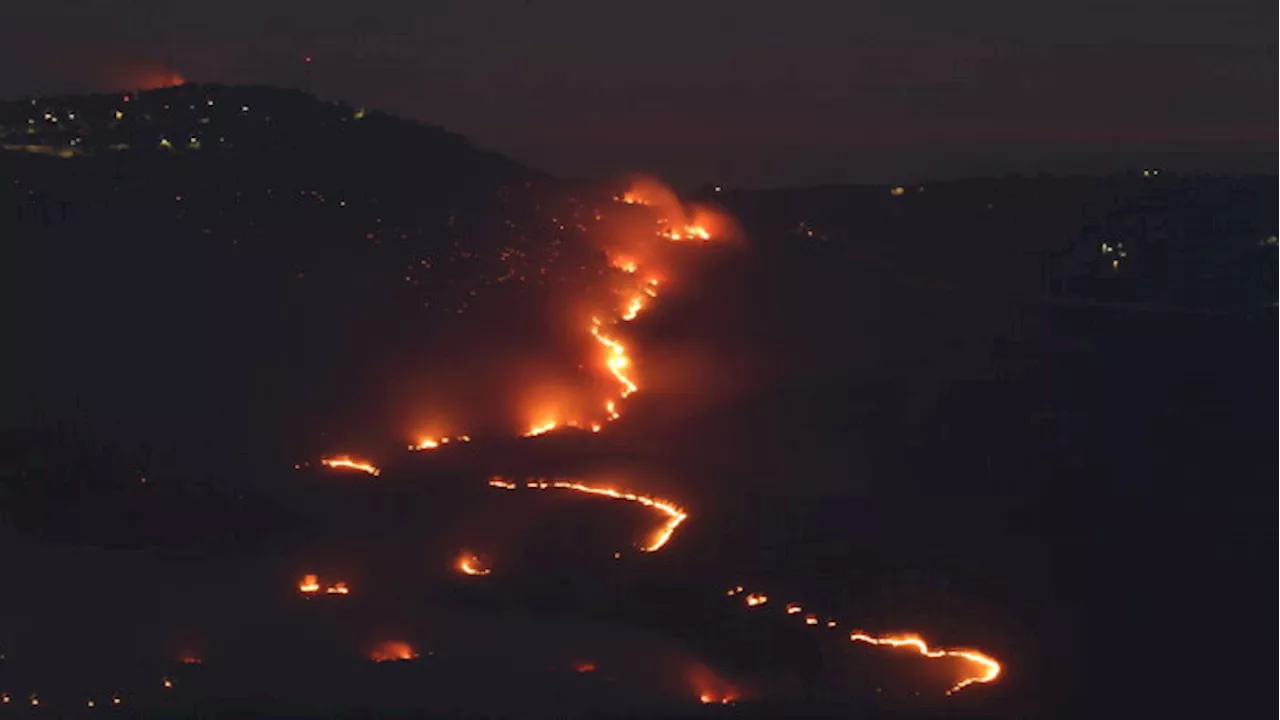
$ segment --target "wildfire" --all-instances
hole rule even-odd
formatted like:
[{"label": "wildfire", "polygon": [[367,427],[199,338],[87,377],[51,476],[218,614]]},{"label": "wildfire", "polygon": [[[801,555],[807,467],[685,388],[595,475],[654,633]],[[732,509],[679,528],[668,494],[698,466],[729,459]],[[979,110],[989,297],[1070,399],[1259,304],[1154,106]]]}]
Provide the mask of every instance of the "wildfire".
[{"label": "wildfire", "polygon": [[[614,289],[607,301],[596,305],[579,318],[597,350],[592,368],[599,378],[615,386],[593,405],[604,415],[587,420],[579,407],[572,411],[542,405],[531,416],[523,437],[537,437],[565,427],[600,432],[605,424],[621,418],[621,404],[641,389],[641,381],[626,334],[618,330],[623,323],[633,321],[653,305],[666,278],[663,264],[651,262],[650,250],[667,242],[708,241],[733,235],[732,220],[709,208],[687,207],[669,190],[655,182],[641,181],[614,200],[627,205],[643,206],[654,218],[647,245],[633,247],[634,254],[618,254],[609,249],[609,263],[618,273],[609,277]],[[529,479],[519,483],[496,475],[487,483],[492,487],[513,492],[521,487],[538,490],[559,489],[636,503],[661,513],[663,520],[638,546],[647,553],[663,549],[689,515],[674,502],[608,486],[558,479]],[[917,634],[875,636],[854,630],[849,641],[884,647],[912,649],[927,659],[956,658],[970,664],[974,670],[946,690],[949,696],[973,684],[994,682],[1003,670],[998,661],[976,650],[932,648]],[[471,442],[469,435],[435,435],[441,428],[433,427],[431,436],[420,437],[408,447],[411,452],[435,450],[449,444]],[[394,641],[379,644],[370,655],[377,662],[414,659],[418,656],[406,642]],[[493,571],[476,554],[464,549],[455,560],[455,570],[467,576],[487,576]],[[376,477],[382,471],[370,462],[344,456],[321,459],[324,467],[357,470]],[[731,703],[739,697],[734,690],[715,690],[713,684],[700,682],[692,686],[703,703]],[[837,628],[835,619],[822,620],[794,601],[783,606],[785,615],[795,615],[810,627]],[[767,605],[770,596],[760,592],[749,592],[742,586],[732,586],[725,594],[731,597],[741,596],[748,609]],[[309,574],[298,585],[304,595],[318,594],[322,587],[318,576]],[[323,588],[325,594],[348,595],[347,584],[338,582]],[[595,664],[581,661],[574,666],[579,673],[595,672]]]},{"label": "wildfire", "polygon": [[321,462],[324,466],[336,469],[348,469],[357,470],[376,477],[382,473],[380,469],[369,462],[353,459],[348,456],[341,456],[332,458],[322,458]]},{"label": "wildfire", "polygon": [[668,226],[664,226],[658,230],[658,234],[662,237],[672,241],[695,240],[709,241],[713,238],[709,231],[702,225],[690,224],[692,225],[685,225],[678,229]]},{"label": "wildfire", "polygon": [[482,576],[491,574],[491,569],[484,564],[476,555],[468,551],[463,550],[455,562],[455,568],[462,573],[469,576]]},{"label": "wildfire", "polygon": [[[523,433],[523,437],[535,437],[563,428],[578,428],[600,433],[604,424],[621,418],[620,403],[641,389],[630,349],[614,330],[617,325],[634,320],[647,310],[658,296],[661,281],[638,259],[626,253],[620,254],[610,250],[610,265],[627,277],[618,290],[621,302],[606,311],[599,308],[587,318],[586,330],[603,352],[598,366],[617,386],[617,390],[603,399],[604,418],[598,420],[586,421],[546,415],[537,416]],[[706,210],[689,213],[670,190],[653,181],[640,180],[629,190],[614,199],[624,204],[650,207],[656,210],[653,229],[655,237],[673,242],[692,240],[710,241],[716,238],[713,229],[706,224],[714,216]]]},{"label": "wildfire", "polygon": [[948,650],[944,649],[931,649],[923,639],[916,635],[901,635],[873,636],[861,631],[855,631],[850,636],[850,641],[866,643],[871,645],[913,649],[922,656],[933,659],[950,657],[963,659],[975,665],[980,672],[962,679],[946,690],[949,696],[970,685],[977,683],[990,683],[999,677],[1002,667],[996,660],[978,651],[963,649]]},{"label": "wildfire", "polygon": [[[658,528],[652,532],[647,543],[640,547],[644,552],[656,552],[666,545],[678,527],[687,519],[688,515],[676,505],[666,500],[645,496],[608,487],[591,486],[581,483],[562,480],[531,480],[524,483],[527,489],[561,489],[636,503],[653,509],[666,516],[666,521]],[[516,489],[516,484],[501,478],[494,478],[489,481],[490,486],[506,489]]]},{"label": "wildfire", "polygon": [[378,644],[370,653],[370,659],[377,663],[400,661],[406,661],[416,659],[418,655],[409,643],[401,641],[387,641]]},{"label": "wildfire", "polygon": [[547,433],[560,427],[559,423],[552,421],[548,421],[532,426],[524,435],[524,437],[536,437]]},{"label": "wildfire", "polygon": [[411,451],[424,451],[437,449],[452,442],[467,443],[471,443],[471,437],[468,435],[460,435],[451,437],[435,437],[421,438],[417,443],[411,444],[407,447]]}]

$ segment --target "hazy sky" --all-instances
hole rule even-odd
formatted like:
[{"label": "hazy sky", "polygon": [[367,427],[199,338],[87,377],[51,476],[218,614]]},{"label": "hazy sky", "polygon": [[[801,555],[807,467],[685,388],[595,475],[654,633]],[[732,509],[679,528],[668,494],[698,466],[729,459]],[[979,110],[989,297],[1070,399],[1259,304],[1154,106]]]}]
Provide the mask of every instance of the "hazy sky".
[{"label": "hazy sky", "polygon": [[647,169],[685,183],[710,179],[754,185],[950,176],[1012,171],[1108,170],[1133,164],[1224,170],[1276,170],[1277,6],[1273,0],[1122,0],[1109,2],[902,0],[890,2],[722,0],[623,2],[588,0],[365,0],[355,3],[330,0],[199,3],[182,0],[48,0],[0,10],[0,97],[98,87],[101,66],[140,59],[167,62],[191,80],[303,86],[325,97],[380,108],[459,131],[480,144],[561,175],[597,175]]}]

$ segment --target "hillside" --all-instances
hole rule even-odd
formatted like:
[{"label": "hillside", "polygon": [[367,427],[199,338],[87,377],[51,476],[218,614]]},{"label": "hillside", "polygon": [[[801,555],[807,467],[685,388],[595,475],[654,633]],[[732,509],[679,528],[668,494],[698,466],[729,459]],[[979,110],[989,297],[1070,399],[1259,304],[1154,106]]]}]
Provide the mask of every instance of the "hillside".
[{"label": "hillside", "polygon": [[[439,129],[318,100],[298,92],[265,88],[186,85],[132,95],[98,95],[16,101],[0,106],[6,151],[0,154],[0,175],[12,213],[4,245],[7,321],[27,341],[14,369],[26,379],[12,390],[61,408],[114,413],[96,418],[130,438],[155,436],[148,417],[196,417],[188,438],[227,428],[231,416],[265,425],[242,430],[276,448],[311,436],[322,427],[286,427],[280,414],[287,408],[293,422],[367,410],[375,417],[404,396],[403,386],[372,388],[360,380],[366,372],[408,379],[393,364],[429,374],[422,353],[455,346],[450,363],[465,355],[459,329],[484,325],[496,314],[528,343],[543,338],[545,298],[558,286],[601,272],[598,253],[585,242],[593,206],[609,195],[546,178]],[[139,407],[138,418],[119,417],[121,407]],[[523,339],[493,330],[515,348]],[[372,389],[387,396],[363,404]]]}]

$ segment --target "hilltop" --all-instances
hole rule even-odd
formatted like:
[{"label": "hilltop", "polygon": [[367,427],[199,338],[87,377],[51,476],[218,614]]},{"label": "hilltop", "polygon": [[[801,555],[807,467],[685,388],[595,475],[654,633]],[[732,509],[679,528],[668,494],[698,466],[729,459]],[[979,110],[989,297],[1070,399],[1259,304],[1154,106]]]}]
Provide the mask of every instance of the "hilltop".
[{"label": "hilltop", "polygon": [[463,136],[430,126],[339,102],[327,102],[298,90],[267,87],[188,83],[183,85],[140,92],[36,97],[0,103],[0,149],[66,158],[116,154],[116,160],[157,151],[173,156],[246,152],[274,159],[311,160],[311,170],[362,160],[383,170],[361,180],[379,185],[399,171],[415,170],[410,177],[395,178],[400,181],[456,184],[471,181],[523,180],[542,176],[505,157],[473,147]]}]

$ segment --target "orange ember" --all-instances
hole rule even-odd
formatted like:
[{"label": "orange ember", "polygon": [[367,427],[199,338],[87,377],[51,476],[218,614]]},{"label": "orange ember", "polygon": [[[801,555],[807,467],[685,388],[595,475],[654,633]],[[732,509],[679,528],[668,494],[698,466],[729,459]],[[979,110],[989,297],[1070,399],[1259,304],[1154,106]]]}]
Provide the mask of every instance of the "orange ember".
[{"label": "orange ember", "polygon": [[348,456],[342,456],[331,458],[322,458],[321,462],[324,466],[337,469],[348,469],[357,470],[373,476],[378,476],[382,472],[379,468],[368,462],[354,459]]},{"label": "orange ember", "polygon": [[406,661],[416,659],[418,655],[409,643],[401,641],[387,641],[378,644],[370,653],[370,659],[379,663],[385,662]]},{"label": "orange ember", "polygon": [[313,574],[306,574],[298,586],[299,592],[306,594],[313,594],[319,592],[320,586],[318,576]]},{"label": "orange ember", "polygon": [[[648,542],[640,547],[644,552],[655,552],[665,546],[675,531],[689,517],[684,511],[669,501],[617,490],[613,488],[591,486],[581,483],[559,480],[531,480],[525,482],[525,487],[531,489],[560,489],[600,496],[637,503],[655,510],[666,516],[666,521],[650,535]],[[500,478],[495,478],[489,481],[490,486],[514,490],[515,484]]]},{"label": "orange ember", "polygon": [[181,662],[186,665],[202,665],[202,659],[196,656],[192,656],[188,655],[181,658]]},{"label": "orange ember", "polygon": [[325,588],[326,594],[335,595],[349,595],[350,590],[346,583],[339,581]]},{"label": "orange ember", "polygon": [[460,572],[469,576],[484,576],[491,574],[491,569],[482,562],[479,557],[468,551],[464,550],[460,554],[455,562],[455,568]]},{"label": "orange ember", "polygon": [[745,598],[745,602],[748,607],[756,607],[765,604],[768,600],[768,596],[763,594],[751,593]]},{"label": "orange ember", "polygon": [[950,657],[963,659],[974,665],[977,673],[963,678],[948,689],[947,694],[953,694],[970,685],[977,683],[988,683],[997,679],[1002,669],[1000,663],[985,654],[972,650],[959,649],[955,650],[931,649],[923,639],[916,635],[903,635],[873,636],[860,631],[854,631],[850,636],[850,641],[866,643],[871,645],[913,649],[922,656],[933,659]]}]

